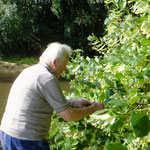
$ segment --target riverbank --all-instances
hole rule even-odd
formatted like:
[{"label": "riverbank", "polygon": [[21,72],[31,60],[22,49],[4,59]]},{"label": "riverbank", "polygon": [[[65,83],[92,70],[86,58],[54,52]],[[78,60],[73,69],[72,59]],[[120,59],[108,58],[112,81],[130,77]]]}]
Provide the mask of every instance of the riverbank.
[{"label": "riverbank", "polygon": [[2,61],[0,59],[0,71],[5,71],[3,72],[7,71],[18,72],[20,72],[27,67],[31,65],[25,64],[11,63],[10,62]]},{"label": "riverbank", "polygon": [[31,65],[25,64],[11,63],[10,62],[2,61],[0,59],[0,79],[2,79],[2,81],[7,82],[5,81],[9,81],[9,82],[14,80],[19,74],[22,70]]},{"label": "riverbank", "polygon": [[23,70],[25,68],[34,64],[38,63],[39,60],[38,57],[25,57],[13,56],[15,57],[1,58],[0,61],[0,70],[6,71],[10,70],[8,71],[12,70],[11,71],[19,72]]}]

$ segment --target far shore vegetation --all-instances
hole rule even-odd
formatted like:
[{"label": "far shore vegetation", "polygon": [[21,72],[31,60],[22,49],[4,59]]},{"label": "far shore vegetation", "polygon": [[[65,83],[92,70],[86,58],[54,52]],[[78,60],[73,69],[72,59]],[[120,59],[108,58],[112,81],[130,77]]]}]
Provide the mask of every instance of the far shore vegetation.
[{"label": "far shore vegetation", "polygon": [[23,56],[25,57],[15,56],[16,57],[12,56],[14,57],[8,57],[0,58],[0,63],[1,61],[0,65],[5,64],[2,62],[13,63],[20,65],[26,64],[29,65],[36,64],[39,60],[40,59],[36,56],[32,57]]}]

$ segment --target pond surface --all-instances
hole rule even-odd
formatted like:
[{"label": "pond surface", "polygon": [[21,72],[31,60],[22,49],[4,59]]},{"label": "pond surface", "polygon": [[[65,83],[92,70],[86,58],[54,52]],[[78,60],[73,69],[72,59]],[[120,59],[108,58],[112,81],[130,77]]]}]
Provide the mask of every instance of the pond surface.
[{"label": "pond surface", "polygon": [[[19,73],[14,72],[10,71],[6,71],[4,72],[0,71],[0,121],[1,123],[1,119],[3,115],[7,101],[7,99],[9,92],[14,80],[15,80]],[[60,83],[62,90],[70,92],[73,90],[70,89],[69,82],[67,81],[62,80],[61,82],[60,80]]]}]

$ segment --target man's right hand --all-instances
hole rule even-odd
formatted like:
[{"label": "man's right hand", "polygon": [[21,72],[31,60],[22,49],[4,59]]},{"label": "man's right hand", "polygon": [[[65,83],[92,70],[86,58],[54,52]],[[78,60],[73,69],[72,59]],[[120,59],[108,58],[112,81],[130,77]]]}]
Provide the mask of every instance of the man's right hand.
[{"label": "man's right hand", "polygon": [[77,121],[81,119],[90,115],[96,111],[99,110],[103,109],[103,104],[101,103],[94,103],[90,105],[90,106],[82,108],[75,108],[69,107],[65,110],[59,113],[59,114],[64,120],[69,121]]},{"label": "man's right hand", "polygon": [[92,104],[94,108],[95,106],[95,111],[105,109],[103,107],[103,103],[95,103],[93,104]]}]

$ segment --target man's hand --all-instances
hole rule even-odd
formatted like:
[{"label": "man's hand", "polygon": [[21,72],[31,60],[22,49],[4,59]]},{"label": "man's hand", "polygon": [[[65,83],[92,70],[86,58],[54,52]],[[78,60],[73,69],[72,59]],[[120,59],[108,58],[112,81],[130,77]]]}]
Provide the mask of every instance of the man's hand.
[{"label": "man's hand", "polygon": [[[99,110],[103,109],[103,104],[101,103],[94,103],[90,102],[87,100],[76,100],[79,102],[75,103],[79,106],[77,107],[79,108],[69,107],[65,110],[59,113],[59,114],[64,120],[69,121],[77,121],[81,119],[90,115],[96,111]],[[84,106],[88,104],[92,104],[88,107],[86,107]]]},{"label": "man's hand", "polygon": [[74,107],[77,108],[83,108],[89,106],[95,102],[92,102],[88,100],[84,99],[80,99],[82,100],[74,100]]},{"label": "man's hand", "polygon": [[104,104],[102,103],[93,103],[95,104],[91,104],[95,106],[95,110],[98,111],[96,110],[100,110],[104,109]]}]

